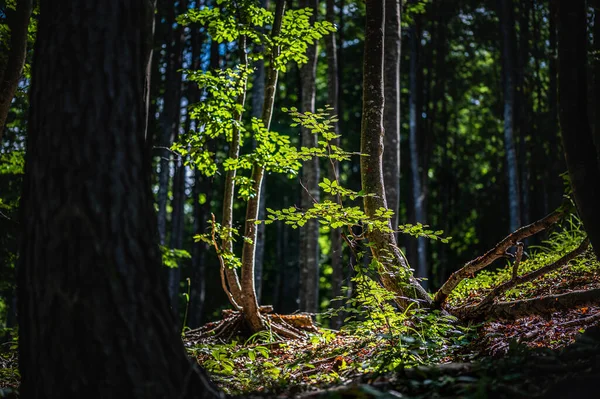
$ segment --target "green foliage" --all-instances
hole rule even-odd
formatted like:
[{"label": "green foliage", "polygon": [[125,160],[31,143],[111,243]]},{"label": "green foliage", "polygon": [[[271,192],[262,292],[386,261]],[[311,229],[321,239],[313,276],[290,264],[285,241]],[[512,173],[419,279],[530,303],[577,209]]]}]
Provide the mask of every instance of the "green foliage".
[{"label": "green foliage", "polygon": [[160,249],[162,256],[163,265],[169,268],[177,268],[182,259],[191,259],[191,256],[188,251],[181,249],[174,249],[163,246],[160,246]]}]

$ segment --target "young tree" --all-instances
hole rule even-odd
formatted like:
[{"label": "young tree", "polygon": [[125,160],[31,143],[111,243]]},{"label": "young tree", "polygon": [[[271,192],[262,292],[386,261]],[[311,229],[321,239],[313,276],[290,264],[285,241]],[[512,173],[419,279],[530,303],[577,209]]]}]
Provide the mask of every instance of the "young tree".
[{"label": "young tree", "polygon": [[587,82],[586,70],[587,60],[587,37],[586,8],[584,2],[577,2],[559,1],[557,10],[558,20],[558,66],[559,80],[558,84],[559,102],[559,114],[563,146],[571,185],[576,205],[597,257],[600,257],[600,192],[600,169],[596,147],[593,140],[593,136],[588,117]]},{"label": "young tree", "polygon": [[29,20],[32,12],[33,0],[17,0],[15,10],[7,9],[8,24],[11,32],[10,36],[8,53],[6,57],[0,57],[0,143],[1,143],[6,120],[10,107],[12,101],[20,79],[26,56]]},{"label": "young tree", "polygon": [[[383,127],[384,101],[383,73],[384,61],[384,0],[366,0],[366,16],[365,39],[363,69],[363,98],[361,136],[361,150],[362,156],[360,160],[361,180],[363,191],[370,195],[364,197],[364,211],[367,217],[375,218],[378,211],[387,207],[383,180],[382,160],[384,131]],[[397,301],[401,307],[407,307],[413,298],[426,305],[431,304],[431,299],[411,274],[409,267],[404,256],[398,247],[390,224],[389,232],[378,229],[367,231],[367,236],[373,256],[379,264],[382,283],[389,290],[397,294]]]},{"label": "young tree", "polygon": [[21,223],[23,231],[18,272],[20,390],[23,398],[57,398],[72,397],[101,398],[123,396],[134,398],[212,398],[220,396],[187,357],[168,302],[167,291],[160,273],[161,263],[155,214],[150,183],[151,159],[145,150],[147,109],[145,104],[146,68],[150,55],[153,9],[148,0],[118,2],[42,1],[33,69],[25,178],[22,196]]}]

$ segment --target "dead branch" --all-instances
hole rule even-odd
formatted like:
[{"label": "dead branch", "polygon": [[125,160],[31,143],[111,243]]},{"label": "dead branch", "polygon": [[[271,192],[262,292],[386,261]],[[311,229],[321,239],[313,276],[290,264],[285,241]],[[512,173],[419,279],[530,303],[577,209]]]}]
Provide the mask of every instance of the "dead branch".
[{"label": "dead branch", "polygon": [[594,314],[593,315],[577,319],[564,323],[563,322],[563,326],[584,325],[589,325],[598,321],[600,321],[600,312],[598,312]]},{"label": "dead branch", "polygon": [[[512,279],[504,283],[499,285],[490,292],[479,304],[466,307],[459,312],[463,314],[463,318],[472,319],[482,318],[492,305],[495,299],[510,289],[520,284],[532,281],[539,277],[562,267],[581,254],[589,247],[589,239],[585,238],[577,248],[562,257],[555,262],[520,277],[515,277],[514,270]],[[520,260],[519,253],[517,251],[517,260]],[[522,255],[522,246],[520,252]]]},{"label": "dead branch", "polygon": [[493,248],[483,255],[470,261],[463,267],[451,275],[434,296],[433,307],[437,308],[441,308],[450,294],[462,280],[472,275],[486,267],[496,260],[505,256],[507,250],[518,242],[548,228],[562,218],[571,208],[571,203],[565,200],[562,205],[554,211],[542,219],[518,229],[506,237]]},{"label": "dead branch", "polygon": [[[516,301],[499,302],[489,307],[485,313],[486,317],[498,319],[511,320],[531,315],[548,315],[557,311],[566,310],[581,306],[585,306],[600,303],[600,288],[595,289],[574,291],[561,294]],[[457,309],[456,316],[460,318],[471,318],[469,313],[464,309]]]}]

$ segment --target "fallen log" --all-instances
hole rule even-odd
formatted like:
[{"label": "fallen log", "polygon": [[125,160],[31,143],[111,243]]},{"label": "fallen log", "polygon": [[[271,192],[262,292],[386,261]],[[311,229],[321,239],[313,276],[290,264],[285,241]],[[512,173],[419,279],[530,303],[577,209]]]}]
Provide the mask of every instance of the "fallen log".
[{"label": "fallen log", "polygon": [[558,221],[571,210],[572,205],[570,201],[566,200],[560,207],[542,219],[518,229],[506,237],[495,246],[483,255],[470,261],[457,271],[453,273],[437,292],[434,297],[433,304],[433,308],[441,308],[450,294],[461,281],[490,265],[493,261],[507,256],[507,250],[518,242],[546,229]]}]

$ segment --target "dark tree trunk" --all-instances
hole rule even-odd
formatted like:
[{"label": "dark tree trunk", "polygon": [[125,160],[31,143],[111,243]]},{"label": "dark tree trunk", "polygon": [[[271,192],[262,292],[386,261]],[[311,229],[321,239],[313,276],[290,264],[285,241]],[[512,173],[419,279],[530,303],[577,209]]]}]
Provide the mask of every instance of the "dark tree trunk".
[{"label": "dark tree trunk", "polygon": [[563,146],[573,194],[578,210],[595,252],[600,259],[600,190],[600,170],[597,153],[587,113],[587,78],[586,74],[587,56],[586,8],[584,2],[566,1],[558,1],[558,31],[559,113]]},{"label": "dark tree trunk", "polygon": [[18,0],[14,12],[7,8],[7,19],[11,34],[10,36],[9,51],[5,63],[0,63],[0,143],[1,143],[6,120],[11,104],[19,82],[26,57],[27,49],[27,38],[29,21],[32,11],[33,0]]},{"label": "dark tree trunk", "polygon": [[[410,94],[409,117],[409,139],[411,166],[412,187],[414,214],[415,221],[419,223],[425,223],[426,212],[425,207],[425,195],[422,176],[423,176],[421,161],[423,159],[421,146],[419,144],[419,132],[421,132],[420,123],[421,118],[420,114],[421,104],[420,98],[422,89],[421,81],[418,77],[419,71],[419,40],[420,31],[414,24],[410,30],[410,67],[409,78]],[[415,269],[417,277],[426,279],[428,275],[427,260],[427,240],[423,237],[417,238],[417,264]],[[424,288],[427,288],[427,279],[422,282]]]},{"label": "dark tree trunk", "polygon": [[592,104],[597,111],[592,113],[592,118],[594,141],[596,146],[596,150],[600,152],[600,110],[600,85],[600,9],[595,9],[594,13],[593,36],[593,46],[594,56],[591,61],[592,65],[593,87],[593,95]]},{"label": "dark tree trunk", "polygon": [[[364,208],[367,216],[373,217],[378,208],[387,208],[383,182],[382,158],[383,152],[383,135],[384,92],[383,83],[384,47],[383,38],[384,16],[384,0],[366,0],[366,20],[363,75],[363,97],[361,139],[361,153],[365,155],[361,157],[360,162],[362,189],[367,193],[376,195],[364,197]],[[431,298],[412,276],[405,258],[397,246],[395,236],[392,232],[375,230],[368,233],[372,254],[381,264],[380,277],[383,284],[387,289],[397,294],[396,303],[405,308],[410,303],[410,299],[419,300],[421,304],[431,304]]]},{"label": "dark tree trunk", "polygon": [[[333,114],[338,114],[339,108],[339,77],[336,34],[333,33],[325,37],[326,53],[328,64],[328,105],[333,108]],[[343,273],[342,262],[343,258],[341,229],[337,228],[331,230],[330,238],[331,242],[330,254],[332,270],[331,283],[332,287],[331,298],[339,297],[342,293]],[[335,17],[334,0],[327,0],[326,9],[326,19],[333,24],[335,23]],[[331,159],[331,167],[329,170],[329,177],[331,181],[339,181],[339,163]],[[341,314],[332,318],[331,327],[338,330],[342,325],[344,316]],[[334,309],[344,305],[338,301],[332,303]],[[334,132],[339,135],[339,122],[334,125]],[[339,138],[337,138],[331,143],[339,147]]]},{"label": "dark tree trunk", "polygon": [[514,77],[515,37],[513,0],[498,0],[498,4],[502,42],[502,63],[504,95],[504,144],[506,156],[507,179],[509,208],[509,230],[514,231],[521,225],[520,216],[519,187],[517,165],[517,159],[515,147],[514,132]]},{"label": "dark tree trunk", "polygon": [[[318,245],[319,231],[319,222],[314,219],[307,222],[300,234],[300,310],[315,313],[318,309],[319,265],[319,249]],[[307,54],[308,63],[300,68],[302,84],[302,112],[315,112],[316,71],[317,59],[317,44],[308,46]],[[319,186],[319,161],[316,157],[308,161],[303,162],[302,175],[303,188],[301,206],[305,210],[311,208],[314,202],[319,200],[320,195]],[[306,128],[302,128],[302,147],[317,147],[318,136]],[[301,7],[310,7],[314,10],[311,22],[315,20],[318,12],[318,0],[301,0]]]},{"label": "dark tree trunk", "polygon": [[398,226],[398,216],[400,205],[400,55],[401,47],[400,26],[401,8],[398,0],[385,0],[385,33],[384,46],[385,50],[384,69],[384,92],[385,98],[384,121],[384,154],[383,163],[385,191],[388,207],[395,212],[392,221],[392,227],[395,231]]},{"label": "dark tree trunk", "polygon": [[147,55],[146,45],[153,16],[149,1],[42,2],[34,62],[31,95],[31,108],[21,215],[23,230],[18,271],[19,299],[21,398],[102,398],[123,396],[133,398],[206,398],[220,396],[208,384],[206,377],[193,367],[186,355],[168,303],[167,291],[160,273],[161,263],[156,222],[150,183],[151,161],[144,153],[146,108],[144,102]]}]

